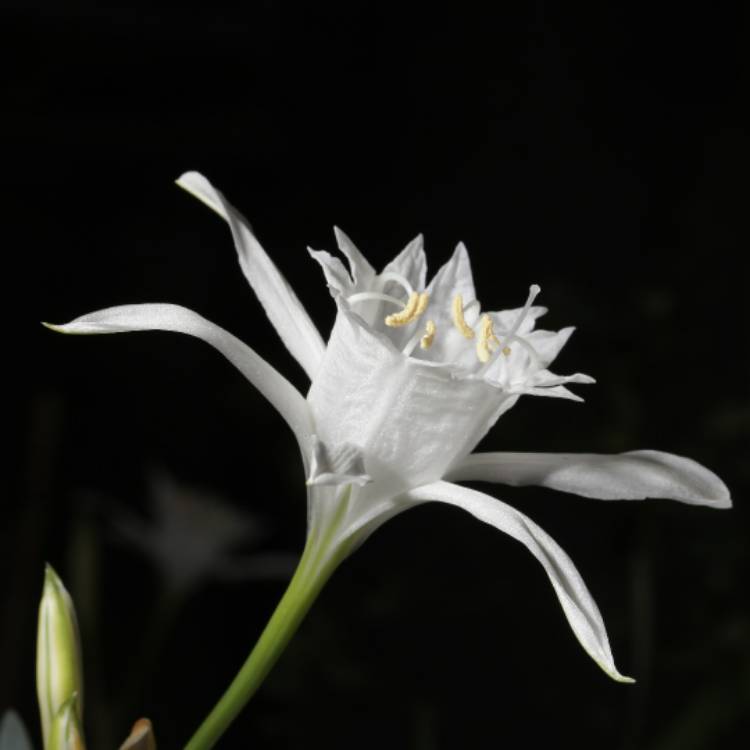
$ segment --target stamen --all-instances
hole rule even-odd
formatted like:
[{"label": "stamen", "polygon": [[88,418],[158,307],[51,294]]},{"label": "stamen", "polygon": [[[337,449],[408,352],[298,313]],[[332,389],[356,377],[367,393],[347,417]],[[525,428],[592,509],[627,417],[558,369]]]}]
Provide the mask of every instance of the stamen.
[{"label": "stamen", "polygon": [[416,319],[420,295],[416,292],[411,292],[406,306],[399,312],[387,316],[384,321],[387,326],[392,327],[400,327],[408,324]]},{"label": "stamen", "polygon": [[421,292],[419,296],[418,305],[415,313],[415,317],[420,317],[425,311],[429,303],[429,294],[426,292]]},{"label": "stamen", "polygon": [[479,340],[476,345],[476,351],[478,359],[484,363],[488,362],[495,347],[499,346],[500,342],[494,332],[492,318],[487,314],[482,316],[480,323],[480,331]]},{"label": "stamen", "polygon": [[430,348],[433,343],[436,331],[436,327],[433,320],[427,320],[425,330],[425,334],[421,337],[420,342],[420,347],[425,350]]},{"label": "stamen", "polygon": [[464,309],[462,295],[458,294],[453,298],[452,305],[452,317],[454,325],[465,338],[470,339],[474,338],[475,334],[474,330],[466,323],[464,316]]}]

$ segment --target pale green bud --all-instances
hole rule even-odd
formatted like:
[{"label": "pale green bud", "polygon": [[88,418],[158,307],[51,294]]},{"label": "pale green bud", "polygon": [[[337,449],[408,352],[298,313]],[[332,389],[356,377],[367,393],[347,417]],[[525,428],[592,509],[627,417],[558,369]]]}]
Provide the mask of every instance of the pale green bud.
[{"label": "pale green bud", "polygon": [[[45,750],[52,750],[51,738],[53,722],[60,732],[63,724],[69,733],[73,725],[80,727],[83,713],[83,681],[79,632],[74,607],[70,596],[52,567],[47,564],[43,591],[39,612],[37,647],[37,690]],[[74,747],[74,745],[61,745],[58,747]]]},{"label": "pale green bud", "polygon": [[48,742],[45,746],[45,750],[86,750],[80,723],[80,713],[78,697],[74,692],[72,697],[61,707],[52,720],[50,728]]}]

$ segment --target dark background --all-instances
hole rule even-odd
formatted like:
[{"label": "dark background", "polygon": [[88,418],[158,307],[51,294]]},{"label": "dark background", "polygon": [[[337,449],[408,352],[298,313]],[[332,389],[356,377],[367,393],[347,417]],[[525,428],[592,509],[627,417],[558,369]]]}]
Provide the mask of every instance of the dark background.
[{"label": "dark background", "polygon": [[750,638],[747,453],[750,424],[746,258],[748,243],[747,21],[741,4],[640,9],[627,2],[569,9],[535,1],[483,12],[466,3],[438,6],[288,2],[214,3],[199,10],[70,2],[4,2],[1,6],[4,294],[6,471],[1,475],[0,706],[16,705],[39,741],[33,684],[35,617],[45,559],[54,563],[83,611],[89,747],[114,747],[141,713],[153,718],[162,748],[181,746],[244,659],[283,589],[283,582],[212,580],[197,588],[156,638],[152,621],[164,591],[150,562],[114,539],[111,517],[122,506],[148,513],[148,472],[165,469],[181,482],[210,489],[265,519],[266,535],[241,553],[302,550],[305,517],[301,466],[292,437],[271,407],[221,357],[201,343],[171,334],[66,339],[40,327],[114,304],[156,300],[184,304],[236,333],[303,389],[306,379],[271,330],[239,270],[225,224],[172,183],[186,169],[201,170],[240,207],[323,331],[332,323],[333,306],[305,245],[333,250],[332,224],[339,224],[380,267],[418,231],[424,232],[433,271],[462,239],[471,251],[480,300],[493,309],[520,305],[531,282],[542,285],[546,327],[579,326],[555,369],[591,373],[599,383],[584,389],[585,404],[526,398],[485,438],[486,449],[605,452],[654,447],[693,457],[721,474],[733,492],[735,509],[723,513],[665,502],[601,503],[535,489],[484,488],[523,510],[554,536],[575,561],[603,612],[619,667],[640,680],[634,687],[612,683],[579,648],[537,562],[519,545],[452,508],[425,506],[386,525],[336,573],[269,680],[223,741],[223,747],[434,748],[567,746],[657,750],[744,747],[750,729]]}]

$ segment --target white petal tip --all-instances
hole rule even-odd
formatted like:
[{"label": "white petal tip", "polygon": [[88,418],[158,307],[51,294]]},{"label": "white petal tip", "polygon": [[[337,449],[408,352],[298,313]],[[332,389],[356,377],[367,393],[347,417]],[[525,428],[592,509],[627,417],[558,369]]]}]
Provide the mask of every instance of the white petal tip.
[{"label": "white petal tip", "polygon": [[59,325],[41,321],[41,325],[50,330],[60,333],[72,333],[69,329],[69,324],[61,324]]},{"label": "white petal tip", "polygon": [[577,394],[576,394],[571,391],[567,391],[568,395],[564,396],[569,400],[579,403],[584,403],[585,399]]},{"label": "white petal tip", "polygon": [[608,663],[595,658],[593,659],[596,663],[613,681],[624,684],[633,684],[637,681],[634,678],[620,674],[612,661]]},{"label": "white petal tip", "polygon": [[204,181],[207,179],[203,175],[196,171],[186,171],[175,180],[175,184],[186,190],[191,190],[191,186],[198,182]]},{"label": "white petal tip", "polygon": [[57,325],[45,322],[41,322],[43,326],[55,332],[68,335],[80,335],[101,333],[114,332],[105,325],[99,325],[92,323],[82,323],[75,320],[69,323]]},{"label": "white petal tip", "polygon": [[636,684],[636,679],[616,673],[609,673],[609,675],[613,680],[622,684]]},{"label": "white petal tip", "polygon": [[213,187],[208,179],[200,173],[195,171],[188,171],[183,174],[174,182],[181,188],[199,200],[223,218],[227,219],[226,209],[222,204],[222,199],[220,195]]},{"label": "white petal tip", "polygon": [[334,224],[333,230],[337,245],[339,249],[343,252],[345,248],[349,248],[353,243],[347,234],[338,226]]},{"label": "white petal tip", "polygon": [[709,507],[719,510],[725,510],[730,509],[734,506],[731,498],[728,493],[726,496],[722,496],[706,500],[705,504]]},{"label": "white petal tip", "polygon": [[716,475],[711,472],[712,477],[717,486],[715,491],[712,497],[706,499],[705,504],[710,507],[721,510],[731,509],[733,506],[733,502],[728,488],[724,482]]}]

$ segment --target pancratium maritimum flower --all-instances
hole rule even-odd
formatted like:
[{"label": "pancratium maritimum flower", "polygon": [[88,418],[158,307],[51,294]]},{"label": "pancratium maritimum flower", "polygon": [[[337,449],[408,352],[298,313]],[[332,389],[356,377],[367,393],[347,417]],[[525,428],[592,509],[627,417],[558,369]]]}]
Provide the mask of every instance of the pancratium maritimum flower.
[{"label": "pancratium maritimum flower", "polygon": [[455,505],[522,542],[544,567],[575,635],[589,655],[615,680],[630,681],[616,670],[600,612],[570,559],[544,531],[520,512],[490,496],[454,483],[464,479],[519,485],[539,485],[592,498],[609,499],[667,498],[719,508],[731,506],[728,490],[718,477],[690,459],[652,450],[613,455],[577,454],[473,453],[475,447],[495,422],[525,394],[578,399],[565,384],[594,382],[586,375],[555,376],[548,368],[574,329],[535,330],[535,322],[546,310],[533,304],[540,288],[533,285],[523,308],[485,313],[476,299],[467,250],[461,245],[427,285],[422,237],[415,238],[379,275],[345,234],[335,229],[338,246],[350,266],[324,252],[310,252],[321,265],[338,310],[327,345],[289,285],[258,242],[247,222],[203,176],[189,171],[177,183],[228,221],[245,275],[283,341],[312,381],[306,399],[276,370],[239,339],[186,308],[168,304],[127,305],[95,312],[53,329],[67,333],[91,334],[146,330],[169,330],[197,336],[223,353],[278,410],[297,436],[308,484],[308,543],[285,598],[295,606],[280,606],[239,676],[188,747],[205,747],[213,743],[238,709],[238,691],[257,687],[325,581],[337,564],[382,523],[404,510],[432,500]]}]

